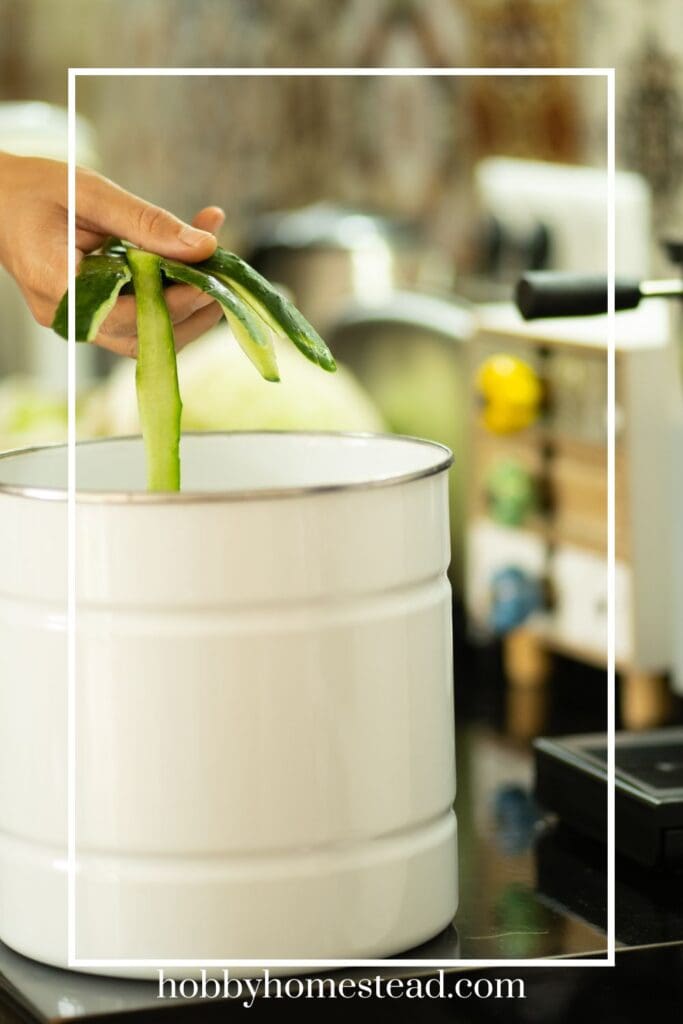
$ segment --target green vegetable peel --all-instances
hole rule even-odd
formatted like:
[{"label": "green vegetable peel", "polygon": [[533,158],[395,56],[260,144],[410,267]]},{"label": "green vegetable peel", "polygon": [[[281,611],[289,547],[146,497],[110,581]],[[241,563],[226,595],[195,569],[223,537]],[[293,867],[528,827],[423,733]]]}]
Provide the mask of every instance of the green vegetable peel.
[{"label": "green vegetable peel", "polygon": [[[76,281],[76,341],[93,341],[121,291],[131,281],[136,296],[138,345],[136,384],[140,420],[146,456],[148,490],[153,491],[176,491],[180,489],[180,462],[179,451],[182,404],[179,389],[173,328],[164,296],[164,281],[170,280],[198,287],[219,303],[237,342],[264,379],[275,383],[280,379],[272,337],[272,332],[293,342],[306,358],[330,373],[337,367],[324,341],[291,302],[274,289],[267,280],[236,255],[218,247],[212,258],[199,264],[186,264],[141,250],[111,238],[101,252],[86,256],[81,262]],[[67,338],[68,293],[60,301],[52,326],[60,336]]]}]

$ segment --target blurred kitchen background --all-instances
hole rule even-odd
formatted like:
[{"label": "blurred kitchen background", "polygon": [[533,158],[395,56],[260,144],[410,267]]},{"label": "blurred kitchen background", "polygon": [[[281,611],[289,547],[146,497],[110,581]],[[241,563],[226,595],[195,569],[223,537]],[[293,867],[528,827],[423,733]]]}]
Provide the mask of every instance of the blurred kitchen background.
[{"label": "blurred kitchen background", "polygon": [[[343,365],[337,377],[327,379],[286,351],[280,388],[265,387],[221,328],[180,356],[185,429],[287,428],[392,430],[438,438],[456,451],[452,491],[457,634],[469,656],[499,658],[514,684],[521,717],[513,728],[533,736],[548,712],[546,679],[561,672],[568,654],[588,677],[600,682],[605,650],[605,329],[599,321],[577,326],[579,341],[561,320],[540,336],[500,314],[518,276],[528,268],[599,271],[605,268],[606,84],[601,77],[91,78],[78,81],[79,160],[187,219],[208,202],[223,205],[228,217],[220,242],[243,253],[288,290],[329,341]],[[65,157],[66,66],[599,66],[618,65],[618,269],[641,277],[667,267],[658,240],[683,222],[683,8],[673,0],[621,0],[329,0],[230,0],[147,0],[143,5],[111,0],[0,0],[0,146],[19,152]],[[31,321],[12,281],[0,277],[0,448],[64,438],[64,344]],[[638,606],[637,593],[655,594],[654,559],[629,536],[621,547],[626,596],[619,622],[626,724],[642,727],[678,714],[664,679],[675,661],[664,617]],[[79,433],[83,437],[138,430],[131,365],[93,347],[79,349]],[[661,308],[632,323],[622,377],[644,378],[635,348],[656,348],[651,375],[666,380],[668,323]],[[622,523],[638,536],[652,527],[638,522],[634,456],[624,440]],[[505,388],[523,387],[526,368],[533,374],[528,423],[505,423]],[[570,682],[577,694],[585,692],[600,725],[604,720],[603,687]],[[634,384],[621,396],[619,421],[645,413]],[[495,356],[502,353],[516,360],[511,384],[498,379]],[[514,716],[508,692],[500,713]]]},{"label": "blurred kitchen background", "polygon": [[[451,483],[461,826],[472,818],[470,861],[480,865],[468,912],[498,941],[495,955],[522,956],[589,950],[604,917],[602,888],[580,912],[564,916],[535,892],[529,741],[541,734],[600,731],[606,723],[606,325],[603,317],[523,323],[510,302],[516,280],[528,268],[605,272],[606,85],[601,78],[487,78],[94,78],[78,81],[79,160],[186,219],[211,202],[228,212],[220,242],[244,255],[288,290],[330,343],[342,366],[337,376],[324,378],[291,350],[279,352],[283,381],[277,388],[262,382],[221,326],[179,356],[185,429],[281,428],[387,430],[435,438],[452,446],[456,457]],[[64,158],[67,66],[398,67],[617,67],[618,270],[637,277],[677,277],[683,252],[663,251],[662,238],[683,238],[683,4],[675,0],[287,0],[0,0],[0,148]],[[683,431],[683,397],[676,382],[676,304],[653,301],[620,316],[617,343],[617,651],[620,724],[634,730],[682,721],[683,657],[676,631],[683,599],[671,581],[683,559],[682,505],[673,455]],[[66,430],[64,342],[32,323],[11,280],[0,275],[0,449],[63,439]],[[132,364],[91,347],[79,351],[79,433],[84,437],[137,431]],[[488,940],[467,955],[491,955]],[[488,883],[501,895],[492,905]]]},{"label": "blurred kitchen background", "polygon": [[[547,645],[600,668],[604,659],[604,420],[604,327],[593,325],[579,357],[572,336],[520,338],[517,324],[489,324],[525,268],[601,270],[605,267],[605,84],[601,78],[492,78],[92,78],[79,81],[79,160],[187,219],[206,203],[219,203],[228,215],[220,242],[243,253],[291,291],[312,322],[325,333],[347,370],[321,383],[301,360],[287,357],[280,389],[265,388],[221,329],[180,357],[186,429],[270,427],[389,429],[435,437],[453,445],[454,585],[461,605],[463,642],[514,633],[505,656],[508,673],[534,693],[547,673],[544,651],[518,637],[516,627],[551,609],[561,638]],[[646,4],[596,0],[362,0],[342,2],[247,0],[145,0],[129,18],[121,0],[0,0],[0,145],[18,152],[64,157],[67,66],[476,67],[617,67],[618,266],[640,277],[667,265],[657,241],[683,213],[683,41],[683,8],[672,0]],[[56,337],[32,324],[11,282],[1,280],[4,330],[0,347],[0,446],[62,438],[66,351]],[[137,430],[131,365],[94,348],[79,350],[79,429],[82,437]],[[661,631],[644,643],[632,598],[624,614],[624,662],[634,689],[633,726],[667,717],[655,677],[671,669],[672,657],[640,651],[655,646]],[[476,373],[501,351],[529,367],[541,383],[529,425],[479,423],[477,388],[504,418],[505,386],[493,366],[483,386]],[[633,326],[637,344],[663,345],[668,329],[652,314]],[[557,541],[577,546],[589,557],[583,567],[548,568]],[[599,612],[557,608],[590,588]],[[625,579],[634,591],[638,544],[624,548]],[[547,448],[568,439],[573,447],[547,470]],[[548,342],[559,345],[552,367],[546,366]],[[630,464],[624,502],[635,488]],[[550,380],[554,407],[546,406]]]},{"label": "blurred kitchen background", "polygon": [[[512,686],[470,688],[466,699],[500,700],[500,713],[521,736],[534,735],[552,710],[552,679],[566,675],[574,706],[585,695],[597,726],[604,724],[605,576],[605,324],[556,321],[547,331],[522,330],[508,304],[517,278],[528,267],[600,271],[605,269],[605,82],[600,78],[475,76],[470,78],[91,78],[78,81],[79,160],[187,219],[208,202],[220,204],[228,214],[220,242],[244,254],[289,291],[341,358],[342,372],[324,380],[291,352],[282,353],[284,382],[277,390],[264,386],[221,328],[180,355],[185,429],[293,428],[393,430],[438,438],[457,454],[452,489],[457,635],[465,659],[485,660],[481,679],[507,676]],[[128,6],[125,0],[0,0],[0,145],[13,152],[65,157],[66,67],[116,67],[617,67],[617,269],[640,276],[669,270],[658,240],[683,222],[683,9],[675,0],[440,0],[427,4],[412,0],[289,0],[148,0]],[[652,443],[667,450],[665,403],[647,404],[672,379],[668,312],[653,304],[627,319],[618,419],[624,438],[620,475],[622,604],[617,612],[624,719],[637,728],[680,715],[667,681],[677,661],[668,592],[656,574],[668,570],[669,499],[658,490],[668,471],[663,463],[646,489],[635,480],[657,463],[630,444],[639,420],[655,420]],[[0,277],[0,448],[60,439],[65,435],[66,348],[53,335],[33,324],[11,281]],[[79,432],[83,437],[137,430],[132,365],[92,347],[79,350]],[[519,424],[506,420],[506,388],[527,388],[528,407]],[[658,552],[648,550],[653,525],[641,506],[661,511]],[[496,358],[503,353],[512,359],[510,381]]]}]

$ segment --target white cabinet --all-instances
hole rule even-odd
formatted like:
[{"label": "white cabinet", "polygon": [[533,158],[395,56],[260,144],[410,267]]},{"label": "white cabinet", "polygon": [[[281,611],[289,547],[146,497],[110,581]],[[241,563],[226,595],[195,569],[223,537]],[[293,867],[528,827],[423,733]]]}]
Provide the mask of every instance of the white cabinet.
[{"label": "white cabinet", "polygon": [[[506,569],[536,576],[545,604],[544,612],[492,619],[504,634],[507,648],[517,646],[527,663],[533,644],[597,665],[607,665],[608,595],[607,550],[608,529],[607,432],[608,330],[607,317],[569,318],[525,323],[511,305],[481,307],[479,329],[472,342],[472,466],[466,573],[468,613],[477,627],[491,621],[496,572]],[[671,411],[680,400],[679,374],[670,343],[670,304],[652,299],[633,312],[621,313],[616,318],[615,373],[616,377],[615,502],[615,656],[626,690],[634,695],[629,724],[651,725],[662,719],[664,700],[650,700],[648,694],[663,694],[663,680],[677,660],[683,666],[683,641],[678,659],[674,656],[675,608],[683,599],[672,594],[675,561],[671,548],[680,530],[680,518],[672,525],[672,478],[678,479],[678,458],[670,459]],[[501,354],[518,370],[517,382],[524,379],[523,364],[536,375],[541,396],[533,418],[517,429],[515,419],[501,417],[501,409],[513,404],[516,392],[505,376]],[[509,505],[503,504],[511,467],[539,499],[522,509],[513,527],[498,524],[511,521]],[[517,658],[505,656],[512,682]],[[485,395],[476,394],[477,381],[487,381]],[[491,481],[498,465],[504,470],[493,487]],[[518,643],[523,630],[526,647]]]},{"label": "white cabinet", "polygon": [[[550,631],[558,647],[583,651],[590,660],[603,660],[607,646],[608,614],[608,565],[606,559],[593,552],[563,545],[550,555],[549,574],[552,597],[552,607],[549,617]],[[615,569],[615,610],[616,658],[618,662],[628,663],[632,652],[631,602],[631,578],[629,566],[617,561]]]}]

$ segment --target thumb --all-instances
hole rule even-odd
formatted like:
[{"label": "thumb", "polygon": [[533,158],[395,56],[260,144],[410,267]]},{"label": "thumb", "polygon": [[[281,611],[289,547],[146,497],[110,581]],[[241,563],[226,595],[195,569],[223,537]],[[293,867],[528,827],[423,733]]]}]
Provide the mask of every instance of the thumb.
[{"label": "thumb", "polygon": [[214,251],[217,244],[216,238],[209,232],[188,225],[164,209],[149,203],[108,180],[90,172],[79,175],[77,186],[77,212],[79,221],[85,220],[92,229],[99,233],[114,235],[152,252],[165,256],[191,262],[207,259]]}]

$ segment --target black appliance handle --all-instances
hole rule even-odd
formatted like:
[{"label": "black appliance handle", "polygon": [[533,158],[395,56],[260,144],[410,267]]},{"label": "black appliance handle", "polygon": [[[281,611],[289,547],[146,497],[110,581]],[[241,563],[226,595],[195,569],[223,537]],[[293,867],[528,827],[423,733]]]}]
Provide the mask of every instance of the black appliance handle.
[{"label": "black appliance handle", "polygon": [[[545,271],[525,273],[516,284],[515,299],[518,309],[525,320],[555,317],[597,315],[607,313],[607,278],[603,275],[590,275]],[[615,310],[636,309],[642,296],[640,282],[635,279],[619,277],[615,283]]]}]

